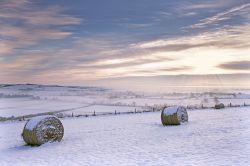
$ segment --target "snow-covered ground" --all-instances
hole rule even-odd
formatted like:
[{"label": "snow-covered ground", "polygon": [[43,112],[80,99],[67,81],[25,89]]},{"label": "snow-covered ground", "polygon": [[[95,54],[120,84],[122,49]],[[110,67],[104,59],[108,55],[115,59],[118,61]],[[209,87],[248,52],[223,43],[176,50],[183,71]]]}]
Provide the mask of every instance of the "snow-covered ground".
[{"label": "snow-covered ground", "polygon": [[[208,107],[213,107],[217,103],[223,102],[226,106],[230,103],[233,105],[237,105],[250,104],[250,93],[249,89],[227,89],[223,88],[219,89],[208,89],[206,88],[193,91],[193,88],[179,88],[179,90],[181,92],[175,92],[176,88],[171,91],[170,87],[167,92],[162,91],[161,93],[147,93],[115,90],[93,87],[52,86],[46,85],[22,84],[15,85],[0,85],[0,117],[17,117],[40,114],[40,113],[59,112],[67,116],[74,114],[75,116],[88,114],[110,112],[108,113],[121,112],[126,112],[138,110],[138,111],[147,109],[148,106],[177,105],[201,107],[201,106]],[[182,93],[180,89],[184,89]]]},{"label": "snow-covered ground", "polygon": [[[18,85],[0,85],[0,119],[5,120],[10,116],[9,121],[0,122],[0,166],[9,165],[92,165],[153,165],[157,166],[176,165],[199,165],[203,166],[210,165],[235,165],[246,166],[250,165],[250,119],[250,107],[238,107],[219,110],[210,109],[196,110],[189,110],[189,123],[186,125],[162,127],[160,119],[160,112],[87,117],[78,117],[78,115],[96,114],[105,113],[142,111],[152,107],[156,107],[164,105],[178,105],[198,107],[202,106],[207,107],[212,107],[216,103],[222,102],[226,105],[230,104],[237,105],[250,104],[250,89],[201,89],[194,91],[186,87],[181,92],[176,90],[157,93],[146,93],[114,90],[94,87],[69,87],[25,84]],[[25,146],[21,136],[25,121],[11,121],[15,117],[27,116],[27,118],[48,113],[59,113],[66,116],[74,114],[75,118],[65,118],[61,119],[65,129],[65,135],[61,143],[50,143],[37,147]]]},{"label": "snow-covered ground", "polygon": [[89,165],[93,166],[106,165],[122,165],[126,166],[141,165],[169,166],[176,165],[180,166],[185,165],[214,166],[226,166],[230,165],[241,166],[246,166],[250,165],[250,106],[218,110],[210,109],[189,111],[189,123],[185,125],[175,126],[162,126],[160,119],[160,112],[136,114],[105,116],[73,118],[61,119],[65,129],[65,134],[63,140],[58,143],[50,143],[37,147],[24,146],[24,142],[21,137],[21,133],[24,126],[25,122],[11,122],[9,121],[0,123],[0,166],[11,165],[17,166],[40,165],[66,165]]}]

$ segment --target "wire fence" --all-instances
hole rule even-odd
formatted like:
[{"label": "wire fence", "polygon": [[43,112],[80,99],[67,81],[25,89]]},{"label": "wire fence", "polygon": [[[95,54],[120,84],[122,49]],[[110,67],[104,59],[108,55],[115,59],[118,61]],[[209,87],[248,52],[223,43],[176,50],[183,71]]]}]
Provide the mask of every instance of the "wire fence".
[{"label": "wire fence", "polygon": [[[154,112],[158,112],[162,111],[163,108],[168,107],[175,106],[177,105],[173,105],[163,104],[164,105],[146,106],[142,107],[142,109],[136,109],[136,108],[132,111],[120,111],[116,110],[103,112],[93,110],[92,112],[86,112],[80,113],[70,112],[72,109],[72,111],[75,109],[82,108],[83,107],[79,107],[65,110],[56,111],[52,112],[41,113],[29,115],[14,117],[15,116],[4,118],[6,117],[0,117],[0,121],[26,121],[34,117],[38,116],[49,115],[53,115],[58,117],[59,118],[69,118],[88,117],[102,116],[115,115],[135,114]],[[190,110],[209,109],[216,109],[216,107],[214,106],[205,106],[202,104],[200,105],[191,105],[183,106]],[[250,106],[250,104],[248,104],[244,102],[243,104],[234,104],[230,103],[221,108],[217,108],[217,109],[230,108],[242,107],[246,107]]]}]

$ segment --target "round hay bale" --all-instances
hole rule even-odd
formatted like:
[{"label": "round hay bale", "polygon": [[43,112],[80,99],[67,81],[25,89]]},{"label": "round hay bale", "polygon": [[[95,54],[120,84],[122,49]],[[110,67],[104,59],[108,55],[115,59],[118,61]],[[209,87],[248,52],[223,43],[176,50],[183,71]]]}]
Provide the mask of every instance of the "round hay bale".
[{"label": "round hay bale", "polygon": [[38,145],[38,146],[47,142],[61,141],[61,138],[62,140],[64,134],[64,130],[63,126],[61,122],[57,117],[53,116],[40,116],[29,120],[25,125],[24,129],[23,130],[22,136],[25,142],[29,145]]},{"label": "round hay bale", "polygon": [[225,108],[225,105],[222,103],[218,104],[216,104],[215,107],[215,109],[221,109]]},{"label": "round hay bale", "polygon": [[183,123],[187,123],[188,121],[188,115],[186,110],[187,109],[181,106],[177,106],[175,107],[165,107],[162,111],[161,116],[161,120],[163,125],[179,125]]}]

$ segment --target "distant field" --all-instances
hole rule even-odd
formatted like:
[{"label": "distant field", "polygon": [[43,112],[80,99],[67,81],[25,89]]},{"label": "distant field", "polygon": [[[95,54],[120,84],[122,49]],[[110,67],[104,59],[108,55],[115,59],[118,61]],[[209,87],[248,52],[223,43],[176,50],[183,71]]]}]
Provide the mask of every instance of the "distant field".
[{"label": "distant field", "polygon": [[250,94],[235,90],[224,92],[219,90],[215,91],[203,92],[196,93],[192,91],[188,92],[178,93],[174,92],[170,93],[149,94],[130,92],[132,91],[120,91],[108,89],[92,87],[74,87],[54,86],[50,86],[27,84],[22,84],[18,85],[0,85],[0,117],[9,117],[14,116],[14,117],[39,114],[44,113],[62,113],[66,115],[80,115],[104,113],[111,112],[109,113],[120,112],[141,111],[147,109],[148,106],[175,105],[193,106],[200,107],[202,106],[207,107],[212,107],[217,102],[223,102],[226,106],[230,103],[233,105],[237,105],[250,104]]}]

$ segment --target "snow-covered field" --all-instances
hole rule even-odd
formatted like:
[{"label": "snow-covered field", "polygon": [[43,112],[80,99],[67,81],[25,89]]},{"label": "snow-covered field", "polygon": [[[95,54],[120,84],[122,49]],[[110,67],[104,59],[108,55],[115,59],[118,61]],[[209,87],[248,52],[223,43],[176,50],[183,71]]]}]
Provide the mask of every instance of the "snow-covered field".
[{"label": "snow-covered field", "polygon": [[106,113],[138,111],[150,109],[149,106],[153,107],[165,105],[180,105],[194,107],[213,107],[217,103],[223,102],[226,106],[230,104],[237,105],[250,104],[250,90],[248,89],[211,89],[203,88],[205,89],[179,88],[179,92],[176,92],[177,89],[166,89],[169,91],[158,93],[148,93],[125,91],[114,90],[102,88],[90,87],[74,87],[70,86],[66,87],[60,86],[51,86],[28,84],[18,84],[16,85],[0,85],[0,117],[20,117],[30,115],[36,115],[42,113],[60,113],[68,116],[73,114],[74,116],[98,113]]},{"label": "snow-covered field", "polygon": [[58,143],[50,143],[37,147],[25,146],[21,137],[21,133],[24,126],[25,122],[4,122],[0,123],[0,166],[11,165],[21,166],[36,165],[66,165],[64,166],[73,165],[122,165],[126,166],[139,165],[153,165],[157,166],[178,165],[221,166],[235,165],[236,166],[246,166],[250,165],[250,118],[250,107],[242,107],[219,110],[210,109],[189,111],[189,124],[178,126],[161,126],[160,112],[137,114],[121,115],[73,118],[61,119],[65,129],[65,134],[63,140]]},{"label": "snow-covered field", "polygon": [[[0,166],[9,165],[19,166],[36,165],[88,165],[92,166],[107,165],[121,165],[128,166],[133,165],[158,166],[177,165],[179,166],[186,165],[212,166],[216,165],[226,166],[230,165],[241,166],[246,166],[250,165],[250,118],[250,106],[245,106],[250,104],[250,89],[206,89],[195,91],[193,89],[183,88],[183,91],[163,91],[160,93],[148,93],[114,90],[102,88],[90,87],[74,87],[50,86],[26,84],[16,85],[0,85],[0,122],[0,157]],[[58,143],[48,143],[39,147],[34,147],[26,146],[21,136],[22,131],[26,121],[22,120],[39,115],[52,113],[58,115],[63,115],[62,122],[65,129],[65,134],[63,140]],[[136,114],[125,114],[102,116],[91,116],[85,117],[84,115],[108,113],[121,112],[138,112],[149,109],[155,108],[159,108],[164,105],[182,105],[191,108],[210,107],[221,102],[227,105],[238,105],[238,107],[233,107],[219,110],[211,109],[196,109],[188,110],[189,118],[189,123],[185,125],[165,127],[161,125],[160,116],[160,112],[155,112]],[[74,118],[64,118],[72,115]]]}]

